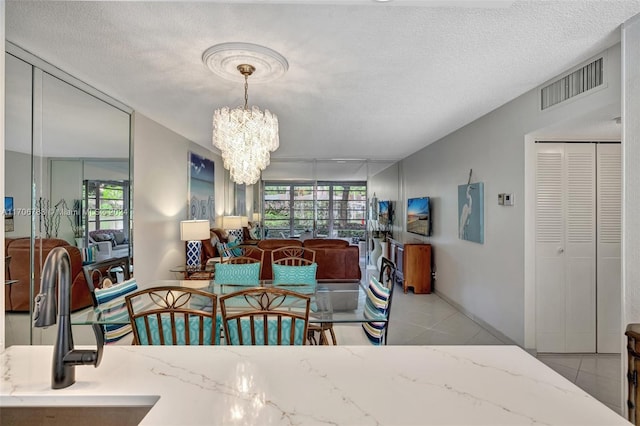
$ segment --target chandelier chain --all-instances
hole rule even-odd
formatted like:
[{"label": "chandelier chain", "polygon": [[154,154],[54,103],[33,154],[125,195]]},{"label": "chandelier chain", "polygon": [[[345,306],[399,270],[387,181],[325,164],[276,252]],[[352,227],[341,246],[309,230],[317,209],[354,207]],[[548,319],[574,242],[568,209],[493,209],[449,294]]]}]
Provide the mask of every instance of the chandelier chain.
[{"label": "chandelier chain", "polygon": [[248,108],[248,74],[244,74],[245,81],[244,90],[245,88],[245,92],[244,101],[245,99],[244,109],[247,110]]}]

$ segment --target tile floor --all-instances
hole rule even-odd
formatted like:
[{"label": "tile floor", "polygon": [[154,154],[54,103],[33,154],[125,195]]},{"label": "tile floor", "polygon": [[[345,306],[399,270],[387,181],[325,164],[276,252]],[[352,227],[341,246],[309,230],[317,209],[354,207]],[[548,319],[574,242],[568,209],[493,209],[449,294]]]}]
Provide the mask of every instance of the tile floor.
[{"label": "tile floor", "polygon": [[[389,332],[389,344],[400,345],[492,345],[507,344],[459,311],[436,294],[418,295],[411,293],[404,294],[401,288],[395,287]],[[590,394],[616,412],[622,415],[622,385],[621,358],[619,354],[538,354],[536,358]]]},{"label": "tile floor", "polygon": [[[400,287],[395,287],[389,332],[389,344],[396,345],[491,345],[510,344],[502,341],[434,293],[417,295],[410,292],[405,295]],[[618,413],[622,414],[622,374],[619,354],[539,354],[537,358],[566,378],[574,383]],[[28,334],[22,331],[28,330],[28,315],[20,314],[6,314],[6,345],[28,344]],[[93,336],[89,327],[74,327],[74,339],[77,344],[93,344]],[[55,328],[53,327],[44,331],[34,330],[34,341],[38,344],[53,344]]]}]

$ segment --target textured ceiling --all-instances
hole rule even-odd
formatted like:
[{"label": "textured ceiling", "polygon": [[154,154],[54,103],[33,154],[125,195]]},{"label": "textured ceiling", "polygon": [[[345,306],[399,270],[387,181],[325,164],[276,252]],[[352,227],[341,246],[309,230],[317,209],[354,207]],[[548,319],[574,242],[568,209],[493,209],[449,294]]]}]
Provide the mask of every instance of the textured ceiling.
[{"label": "textured ceiling", "polygon": [[385,3],[362,1],[263,2],[156,2],[6,1],[6,37],[10,41],[110,95],[196,143],[211,148],[212,113],[215,108],[242,104],[243,86],[214,76],[201,61],[202,53],[212,45],[225,42],[248,42],[264,45],[284,55],[291,66],[284,78],[266,84],[249,84],[249,102],[277,113],[280,121],[280,147],[273,158],[331,159],[336,158],[401,159],[618,42],[620,24],[640,11],[640,1],[540,1],[486,2],[400,1]]}]

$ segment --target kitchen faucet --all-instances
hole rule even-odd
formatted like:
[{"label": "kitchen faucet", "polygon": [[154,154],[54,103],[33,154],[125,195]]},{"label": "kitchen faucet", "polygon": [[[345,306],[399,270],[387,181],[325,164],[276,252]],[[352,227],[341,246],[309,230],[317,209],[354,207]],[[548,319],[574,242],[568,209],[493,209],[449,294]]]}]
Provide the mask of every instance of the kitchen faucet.
[{"label": "kitchen faucet", "polygon": [[[96,336],[97,350],[78,350],[74,349],[70,315],[71,307],[71,267],[69,254],[63,247],[55,247],[49,254],[46,259],[42,270],[40,292],[35,298],[34,319],[34,327],[47,327],[56,323],[56,314],[58,318],[57,336],[54,348],[52,371],[52,389],[59,389],[65,388],[75,383],[75,365],[99,365],[102,357],[104,342],[104,330],[100,324],[93,324],[93,329]],[[57,302],[55,294],[56,284],[58,289]]]}]

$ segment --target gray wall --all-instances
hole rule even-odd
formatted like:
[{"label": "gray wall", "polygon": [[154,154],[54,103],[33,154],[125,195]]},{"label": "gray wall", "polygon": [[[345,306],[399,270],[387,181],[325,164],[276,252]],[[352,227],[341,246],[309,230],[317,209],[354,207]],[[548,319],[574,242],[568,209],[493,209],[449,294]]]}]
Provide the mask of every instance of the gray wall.
[{"label": "gray wall", "polygon": [[4,176],[4,189],[5,195],[14,197],[14,208],[16,209],[14,215],[14,231],[4,233],[5,237],[13,238],[30,236],[31,217],[26,214],[26,209],[31,209],[31,155],[10,151],[3,151],[5,157]]},{"label": "gray wall", "polygon": [[133,187],[134,194],[133,203],[133,246],[134,266],[136,279],[145,282],[161,279],[177,279],[176,274],[169,271],[170,267],[185,264],[185,244],[180,240],[179,229],[179,221],[187,219],[188,181],[188,152],[192,151],[213,160],[215,164],[215,175],[216,213],[221,216],[224,205],[224,171],[221,158],[139,113],[134,113],[133,147],[134,174]]},{"label": "gray wall", "polygon": [[[539,108],[539,89],[528,92],[405,159],[399,165],[400,207],[411,197],[428,196],[432,198],[433,234],[431,238],[407,235],[433,245],[437,279],[434,286],[437,292],[457,305],[472,317],[489,326],[521,346],[525,344],[525,316],[525,244],[531,243],[524,237],[531,232],[525,224],[526,199],[525,186],[526,143],[531,143],[537,135],[562,138],[570,137],[560,124],[569,123],[584,116],[620,115],[620,46],[616,45],[605,52],[605,83],[602,88],[541,112]],[[467,182],[469,169],[473,169],[472,182],[484,182],[484,209],[485,243],[479,244],[457,239],[458,211],[457,186]],[[514,193],[515,207],[497,206],[497,193]],[[376,187],[393,187],[393,176],[388,174],[388,185],[383,185],[378,178],[372,179]],[[402,229],[406,229],[404,213],[398,213]]]},{"label": "gray wall", "polygon": [[[623,250],[622,254],[623,262],[623,302],[622,323],[623,331],[628,323],[640,323],[640,287],[639,283],[640,271],[640,238],[640,216],[638,212],[640,208],[640,199],[637,194],[640,186],[640,145],[638,141],[640,137],[640,121],[636,118],[640,116],[640,52],[638,48],[640,41],[640,18],[635,17],[623,25],[623,47],[624,57],[622,70],[624,79],[623,92],[623,111],[624,115],[623,126],[623,163],[624,171]],[[627,354],[624,340],[621,346],[622,353]],[[623,372],[626,367],[626,359],[623,355]],[[627,395],[625,390],[622,395]]]}]

